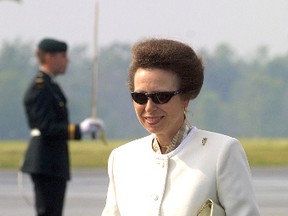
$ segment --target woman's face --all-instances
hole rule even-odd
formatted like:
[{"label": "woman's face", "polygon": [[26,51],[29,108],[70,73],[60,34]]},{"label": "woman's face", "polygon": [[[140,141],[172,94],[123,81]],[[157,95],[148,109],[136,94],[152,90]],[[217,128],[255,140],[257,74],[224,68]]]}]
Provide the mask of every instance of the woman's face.
[{"label": "woman's face", "polygon": [[[184,100],[179,93],[170,99],[167,103],[163,104],[156,104],[149,98],[146,104],[141,105],[133,101],[134,107],[138,118],[140,122],[146,130],[152,133],[156,134],[157,138],[161,138],[172,140],[184,122],[184,111],[187,107],[189,102],[188,100]],[[136,72],[134,78],[134,92],[150,93],[161,92],[168,92],[180,90],[179,89],[177,76],[171,72],[160,69],[147,69],[139,68]]]}]

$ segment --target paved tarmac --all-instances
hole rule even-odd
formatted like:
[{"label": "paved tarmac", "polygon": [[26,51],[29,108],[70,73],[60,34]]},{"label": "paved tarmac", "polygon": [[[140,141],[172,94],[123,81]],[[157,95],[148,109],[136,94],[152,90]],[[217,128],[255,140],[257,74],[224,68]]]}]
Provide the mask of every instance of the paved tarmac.
[{"label": "paved tarmac", "polygon": [[[73,180],[69,182],[65,205],[64,216],[100,216],[105,203],[108,180],[106,170],[73,170],[72,175]],[[283,168],[252,168],[253,181],[261,213],[262,216],[288,216],[288,167]],[[23,198],[17,185],[17,171],[0,171],[0,216],[35,216],[33,207],[31,203],[33,200],[32,188],[30,180],[28,176],[24,175],[24,192],[27,199],[28,197],[28,204]]]}]

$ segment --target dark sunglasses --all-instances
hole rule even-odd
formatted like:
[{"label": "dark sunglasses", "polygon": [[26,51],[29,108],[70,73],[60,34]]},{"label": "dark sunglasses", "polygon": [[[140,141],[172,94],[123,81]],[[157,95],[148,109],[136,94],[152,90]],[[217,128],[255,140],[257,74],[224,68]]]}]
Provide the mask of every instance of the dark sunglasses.
[{"label": "dark sunglasses", "polygon": [[165,92],[145,93],[137,92],[131,92],[131,95],[134,101],[139,104],[143,105],[147,103],[148,99],[149,96],[155,104],[164,104],[170,101],[171,98],[176,95],[182,92],[180,91],[182,90],[177,90],[179,91]]}]

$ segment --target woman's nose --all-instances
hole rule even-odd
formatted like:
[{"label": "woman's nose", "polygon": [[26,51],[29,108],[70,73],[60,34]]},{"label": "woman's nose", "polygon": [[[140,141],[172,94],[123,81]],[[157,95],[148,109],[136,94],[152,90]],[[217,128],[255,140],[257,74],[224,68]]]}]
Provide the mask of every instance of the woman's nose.
[{"label": "woman's nose", "polygon": [[145,110],[146,112],[150,112],[156,110],[157,108],[157,104],[154,103],[151,98],[148,97],[148,100],[146,104]]}]

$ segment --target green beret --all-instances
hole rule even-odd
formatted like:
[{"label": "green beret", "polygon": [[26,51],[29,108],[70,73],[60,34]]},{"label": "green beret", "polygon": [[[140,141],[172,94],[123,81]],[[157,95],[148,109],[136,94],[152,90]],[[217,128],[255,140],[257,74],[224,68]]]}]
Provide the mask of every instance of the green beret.
[{"label": "green beret", "polygon": [[47,38],[41,41],[38,46],[39,49],[45,52],[51,53],[62,52],[66,52],[67,50],[67,44],[64,42],[53,39]]}]

